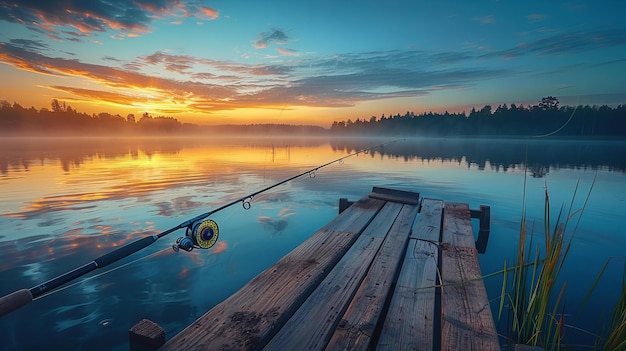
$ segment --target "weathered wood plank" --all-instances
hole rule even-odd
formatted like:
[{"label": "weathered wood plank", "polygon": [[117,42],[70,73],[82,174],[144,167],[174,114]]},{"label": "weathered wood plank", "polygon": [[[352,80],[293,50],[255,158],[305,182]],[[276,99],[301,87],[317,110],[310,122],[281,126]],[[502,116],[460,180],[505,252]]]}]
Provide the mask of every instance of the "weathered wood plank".
[{"label": "weathered wood plank", "polygon": [[367,350],[372,339],[378,321],[382,314],[385,302],[388,298],[392,285],[392,281],[400,268],[409,234],[417,213],[417,206],[411,205],[405,205],[396,219],[380,250],[376,256],[372,265],[328,344],[325,350]]},{"label": "weathered wood plank", "polygon": [[378,200],[372,201],[369,197],[364,197],[356,201],[340,215],[331,220],[327,225],[326,225],[321,229],[347,232],[360,233],[372,220],[383,206],[385,202]]},{"label": "weathered wood plank", "polygon": [[387,188],[374,186],[372,189],[372,193],[385,194],[386,194],[398,197],[404,197],[413,199],[417,199],[419,197],[419,193],[417,192]]},{"label": "weathered wood plank", "polygon": [[209,349],[232,350],[249,350],[258,349],[265,345],[290,317],[303,301],[336,264],[375,216],[384,204],[383,201],[365,198],[356,202],[339,216],[317,232],[286,256],[257,276],[245,286],[226,300],[209,311],[165,344],[161,350],[204,350]]},{"label": "weathered wood plank", "polygon": [[446,203],[444,213],[441,252],[442,297],[441,306],[441,350],[500,350],[494,323],[479,264],[477,250],[473,247],[474,243],[469,210],[466,204]]},{"label": "weathered wood plank", "polygon": [[433,326],[438,255],[437,243],[441,232],[441,222],[443,207],[443,200],[423,199],[421,211],[412,229],[409,244],[395,290],[381,332],[378,342],[377,350],[433,350]]},{"label": "weathered wood plank", "polygon": [[441,242],[461,247],[475,248],[475,241],[472,229],[469,205],[462,203],[446,202],[444,209],[443,229]]},{"label": "weathered wood plank", "polygon": [[417,205],[419,198],[419,193],[399,190],[377,187],[373,187],[372,191],[369,195],[370,198],[372,198],[401,203],[415,205]]},{"label": "weathered wood plank", "polygon": [[324,348],[364,278],[372,262],[382,243],[403,206],[402,204],[388,202],[328,275],[276,335],[266,346],[264,350],[320,350]]},{"label": "weathered wood plank", "polygon": [[413,239],[429,241],[437,243],[441,240],[441,227],[444,202],[441,200],[425,198],[422,202],[420,211],[417,220],[411,230],[410,238]]}]

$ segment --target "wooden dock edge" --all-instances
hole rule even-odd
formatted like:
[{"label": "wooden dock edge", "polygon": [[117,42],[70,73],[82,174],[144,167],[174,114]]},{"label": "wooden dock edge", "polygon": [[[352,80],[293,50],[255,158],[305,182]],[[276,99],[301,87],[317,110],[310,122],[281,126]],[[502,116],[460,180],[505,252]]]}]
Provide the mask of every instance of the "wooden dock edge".
[{"label": "wooden dock edge", "polygon": [[[362,332],[375,327],[362,321],[356,316],[349,317],[349,311],[360,307],[349,307],[341,323],[351,323],[338,325],[328,349],[340,349],[345,343],[341,336],[353,334],[350,329],[356,327],[362,339],[355,343],[366,344],[370,339],[378,342],[377,350],[393,350],[402,345],[401,329],[388,329],[400,312],[404,321],[415,318],[423,350],[453,350],[466,349],[499,350],[498,339],[478,260],[479,243],[487,244],[490,227],[490,206],[480,206],[480,210],[470,210],[467,204],[445,203],[441,200],[419,198],[419,193],[407,192],[374,187],[371,193],[355,202],[339,198],[339,210],[341,214],[357,203],[356,208],[377,208],[369,221],[365,219],[357,220],[349,213],[337,217],[323,228],[328,230],[328,235],[346,234],[341,230],[335,232],[332,228],[358,232],[349,240],[348,248],[370,223],[387,201],[417,207],[420,213],[410,231],[406,252],[413,253],[405,255],[394,287],[393,298],[388,300],[382,330],[377,330],[375,335]],[[253,349],[272,340],[295,311],[290,312],[265,306],[250,309],[265,316],[262,329],[269,330],[269,334],[259,335],[250,335],[251,330],[232,331],[228,321],[228,311],[216,312],[212,309],[186,328],[203,328],[202,318],[212,330],[218,327],[222,331],[212,337],[212,345],[194,343],[194,338],[182,337],[183,331],[166,343],[164,330],[154,322],[144,319],[129,329],[130,351],[171,350],[184,345],[188,349],[218,348],[237,349]],[[474,240],[471,218],[480,220],[478,240]],[[361,286],[354,297],[359,297],[359,291],[369,298],[367,276]],[[372,316],[381,314],[378,306],[358,312]],[[434,271],[424,268],[432,264],[443,281],[424,273]],[[410,338],[405,345],[415,345],[415,329],[407,331]],[[405,313],[408,305],[414,305],[415,316]],[[243,308],[243,299],[236,299],[231,303]],[[255,291],[268,283],[267,278],[255,286]],[[305,293],[293,304],[298,304],[310,295]],[[333,269],[335,262],[323,269],[326,274]],[[413,301],[393,301],[399,297],[405,296]],[[516,345],[516,350],[532,350],[523,345]],[[420,303],[416,305],[415,291],[420,294]],[[431,296],[435,303],[424,304],[422,298],[431,300]],[[308,283],[315,284],[324,276],[319,276]],[[224,340],[223,331],[230,335]],[[239,291],[226,300],[232,300]],[[275,265],[267,269],[275,271]],[[376,266],[376,257],[371,267]],[[356,306],[354,300],[350,306]],[[259,318],[253,318],[256,324]]]},{"label": "wooden dock edge", "polygon": [[442,281],[440,285],[441,295],[441,350],[500,350],[495,324],[492,314],[478,259],[478,252],[475,246],[474,236],[472,231],[470,210],[467,204],[449,202],[445,203],[440,251],[441,264],[440,268]]},{"label": "wooden dock edge", "polygon": [[[214,307],[163,345],[163,350],[195,349],[199,347],[217,349],[255,350],[266,345],[291,317],[321,282],[333,269],[385,205],[384,201],[364,197],[358,201],[272,266],[268,268],[223,302]],[[258,298],[262,291],[263,298]]]}]

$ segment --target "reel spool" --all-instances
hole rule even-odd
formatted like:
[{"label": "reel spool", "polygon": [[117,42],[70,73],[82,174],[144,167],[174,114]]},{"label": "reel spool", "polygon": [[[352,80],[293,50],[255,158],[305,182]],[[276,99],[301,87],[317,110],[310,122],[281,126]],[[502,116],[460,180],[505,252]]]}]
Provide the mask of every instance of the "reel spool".
[{"label": "reel spool", "polygon": [[188,252],[192,251],[194,248],[205,249],[209,249],[217,242],[219,234],[219,229],[217,223],[212,220],[208,219],[201,222],[197,222],[187,227],[185,237],[180,237],[175,241],[177,242],[171,246],[175,252],[181,249]]}]

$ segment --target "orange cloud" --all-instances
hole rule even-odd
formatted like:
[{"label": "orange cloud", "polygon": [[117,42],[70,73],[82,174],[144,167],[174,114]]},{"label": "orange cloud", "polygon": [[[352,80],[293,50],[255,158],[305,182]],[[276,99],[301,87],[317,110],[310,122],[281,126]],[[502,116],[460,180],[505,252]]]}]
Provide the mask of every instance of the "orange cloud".
[{"label": "orange cloud", "polygon": [[299,54],[294,50],[283,48],[276,48],[276,51],[282,55],[287,56],[299,56]]},{"label": "orange cloud", "polygon": [[211,8],[203,6],[201,6],[200,9],[201,13],[202,13],[210,19],[212,20],[217,19],[219,14],[218,13],[217,11]]},{"label": "orange cloud", "polygon": [[224,241],[218,241],[212,249],[211,247],[211,253],[215,254],[219,254],[223,252],[227,249],[228,246],[226,242]]},{"label": "orange cloud", "polygon": [[114,36],[137,36],[151,32],[151,24],[154,19],[168,17],[189,17],[193,16],[202,19],[215,20],[218,16],[218,12],[214,9],[177,0],[149,0],[129,2],[125,0],[108,0],[105,6],[101,1],[67,2],[60,6],[50,6],[48,2],[33,1],[25,3],[14,0],[0,1],[0,10],[3,14],[2,19],[12,22],[23,24],[28,28],[41,32],[42,30],[52,35],[52,39],[61,40],[56,29],[72,27],[84,34],[95,32],[118,31]]}]

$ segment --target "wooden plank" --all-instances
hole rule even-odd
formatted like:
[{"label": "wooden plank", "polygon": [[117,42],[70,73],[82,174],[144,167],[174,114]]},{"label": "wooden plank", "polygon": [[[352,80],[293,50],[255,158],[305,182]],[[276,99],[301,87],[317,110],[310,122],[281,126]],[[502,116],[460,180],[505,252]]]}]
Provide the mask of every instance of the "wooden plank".
[{"label": "wooden plank", "polygon": [[444,202],[441,200],[424,198],[421,205],[420,212],[414,225],[411,231],[410,238],[420,240],[431,241],[437,244],[441,239],[441,227]]},{"label": "wooden plank", "polygon": [[441,304],[441,350],[500,350],[497,335],[478,260],[477,250],[473,247],[474,243],[471,226],[469,209],[466,204],[446,203],[444,213],[441,252],[442,297]]},{"label": "wooden plank", "polygon": [[359,233],[369,224],[383,206],[385,202],[376,199],[373,203],[369,197],[364,197],[356,201],[340,215],[336,217],[323,227],[323,229],[328,230]]},{"label": "wooden plank", "polygon": [[443,200],[423,199],[421,210],[413,227],[409,244],[398,280],[381,332],[378,342],[377,350],[433,350],[433,323],[435,311],[436,274],[438,258],[438,248],[436,244],[439,240],[443,207]]},{"label": "wooden plank", "polygon": [[378,321],[382,314],[385,303],[389,296],[393,280],[396,276],[401,265],[403,255],[411,229],[417,213],[417,206],[405,205],[401,211],[384,241],[381,249],[376,256],[372,265],[328,344],[325,350],[367,350],[374,334]]},{"label": "wooden plank", "polygon": [[444,209],[443,229],[441,241],[455,246],[475,248],[475,241],[472,229],[469,206],[464,203],[460,203],[446,202]]},{"label": "wooden plank", "polygon": [[335,265],[384,205],[383,201],[365,198],[357,202],[271,267],[265,270],[232,296],[206,313],[166,343],[161,350],[192,350],[203,349],[246,350],[259,349],[269,341],[313,290]]},{"label": "wooden plank", "polygon": [[381,199],[381,200],[395,202],[407,204],[418,205],[419,193],[378,187],[373,187],[372,191],[369,195],[370,198]]},{"label": "wooden plank", "polygon": [[371,198],[378,199],[391,202],[395,202],[403,204],[416,205],[418,204],[418,198],[415,198],[401,197],[385,194],[374,193],[370,193],[369,196]]},{"label": "wooden plank", "polygon": [[403,206],[401,204],[388,202],[364,231],[350,249],[322,282],[269,343],[264,350],[320,350],[325,347],[331,336],[365,276],[372,262],[382,243]]},{"label": "wooden plank", "polygon": [[389,188],[379,187],[376,187],[376,186],[372,188],[372,193],[385,194],[386,194],[398,197],[414,198],[418,198],[419,197],[419,193],[410,191],[393,189]]}]

